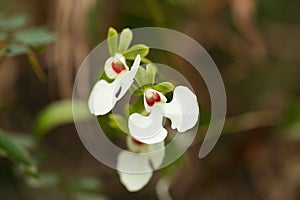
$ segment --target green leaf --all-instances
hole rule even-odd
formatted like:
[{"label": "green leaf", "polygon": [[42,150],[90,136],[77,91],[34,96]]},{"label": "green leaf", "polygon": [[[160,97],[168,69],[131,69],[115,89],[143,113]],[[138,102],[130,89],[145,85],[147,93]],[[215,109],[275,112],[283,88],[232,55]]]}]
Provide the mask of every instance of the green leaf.
[{"label": "green leaf", "polygon": [[281,131],[288,137],[292,139],[300,139],[300,131],[299,133],[300,127],[300,103],[297,101],[291,101],[290,103],[289,101],[282,115],[282,118],[280,122],[280,126],[283,130]]},{"label": "green leaf", "polygon": [[148,55],[149,51],[149,47],[143,44],[138,44],[133,46],[123,53],[123,55],[126,59],[131,60],[135,60],[136,57],[139,53],[141,57],[142,58]]},{"label": "green leaf", "polygon": [[131,114],[137,112],[137,113],[141,113],[145,110],[144,105],[144,103],[143,96],[139,96],[135,102],[129,107],[130,113]]},{"label": "green leaf", "polygon": [[6,30],[13,30],[19,28],[20,28],[26,25],[28,21],[28,18],[24,15],[18,15],[8,18],[1,17],[0,20],[0,28]]},{"label": "green leaf", "polygon": [[101,183],[98,179],[90,177],[85,177],[78,180],[74,181],[70,183],[69,188],[70,189],[74,191],[95,191],[99,189],[101,185]]},{"label": "green leaf", "polygon": [[18,44],[12,43],[13,44],[9,44],[6,48],[5,53],[6,56],[15,56],[27,54],[30,51],[28,47],[22,44]]},{"label": "green leaf", "polygon": [[77,193],[73,194],[75,195],[75,200],[108,200],[108,198],[102,195],[89,193],[85,193],[79,192],[81,193]]},{"label": "green leaf", "polygon": [[137,87],[135,84],[132,84],[129,89],[129,91],[133,94],[137,96],[143,95],[144,93],[142,89]]},{"label": "green leaf", "polygon": [[19,42],[32,46],[37,46],[49,44],[55,40],[55,35],[44,28],[42,27],[36,27],[34,28],[33,28],[22,31],[17,32],[14,37]]},{"label": "green leaf", "polygon": [[0,32],[0,41],[4,41],[7,40],[8,36],[8,34],[4,32]]},{"label": "green leaf", "polygon": [[124,53],[128,48],[132,40],[133,36],[132,31],[128,28],[124,29],[123,29],[120,35],[119,47],[119,51],[120,53]]},{"label": "green leaf", "polygon": [[139,86],[141,87],[149,82],[147,80],[146,70],[142,67],[140,65],[136,74],[135,79]]},{"label": "green leaf", "polygon": [[152,89],[156,90],[164,94],[165,94],[174,90],[175,87],[172,83],[168,82],[163,82],[161,83],[160,83],[152,87]]},{"label": "green leaf", "polygon": [[42,173],[44,174],[40,174],[39,178],[36,178],[28,177],[26,180],[27,185],[31,187],[32,188],[41,188],[57,186],[58,185],[60,181],[60,177],[57,174],[53,173]]},{"label": "green leaf", "polygon": [[9,158],[15,162],[20,165],[20,166],[24,171],[26,173],[32,176],[37,176],[37,171],[36,167],[25,148],[16,140],[14,140],[11,136],[0,129],[0,148],[2,156],[8,157]]},{"label": "green leaf", "polygon": [[122,116],[117,114],[110,114],[109,117],[110,121],[109,122],[110,126],[114,128],[119,129],[125,133],[129,133],[128,125],[128,121]]},{"label": "green leaf", "polygon": [[107,39],[109,52],[111,56],[114,56],[118,49],[118,33],[114,28],[110,27],[108,31]]},{"label": "green leaf", "polygon": [[23,146],[24,148],[29,149],[33,149],[35,148],[37,144],[35,139],[33,138],[31,134],[22,134],[18,133],[16,134],[11,134],[11,137]]},{"label": "green leaf", "polygon": [[34,132],[37,137],[42,137],[47,132],[51,129],[53,128],[64,124],[73,122],[73,114],[72,105],[75,113],[76,112],[77,120],[85,120],[92,116],[91,115],[85,102],[79,102],[73,101],[73,106],[71,100],[65,100],[61,101],[55,102],[45,108],[39,113],[35,123]]},{"label": "green leaf", "polygon": [[146,67],[146,74],[148,83],[154,84],[155,83],[155,79],[157,71],[157,67],[153,64],[148,64]]}]

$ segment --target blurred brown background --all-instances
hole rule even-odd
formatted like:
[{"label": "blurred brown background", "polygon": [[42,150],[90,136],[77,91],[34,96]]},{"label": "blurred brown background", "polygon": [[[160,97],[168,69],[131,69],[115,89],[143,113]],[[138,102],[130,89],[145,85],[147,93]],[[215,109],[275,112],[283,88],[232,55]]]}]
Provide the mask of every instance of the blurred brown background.
[{"label": "blurred brown background", "polygon": [[[299,0],[155,0],[109,0],[56,0],[52,1],[40,0],[0,0],[0,13],[8,16],[20,13],[28,15],[30,20],[28,26],[44,26],[56,34],[56,39],[41,52],[35,54],[48,78],[45,84],[41,83],[32,70],[26,56],[3,57],[0,68],[0,127],[6,131],[21,132],[31,132],[36,116],[44,107],[55,101],[71,97],[74,78],[81,63],[90,50],[106,38],[108,28],[112,26],[119,31],[126,27],[132,28],[154,26],[170,28],[184,33],[195,39],[207,50],[218,66],[224,80],[228,101],[228,117],[223,134],[212,152],[203,159],[199,160],[197,154],[202,141],[201,134],[186,154],[181,165],[176,165],[171,173],[170,194],[173,199],[250,199],[276,200],[287,199],[300,199],[300,80],[300,18],[299,14],[300,4]],[[52,129],[42,140],[38,147],[30,151],[38,164],[39,171],[46,172],[53,171],[63,177],[66,183],[80,177],[93,177],[101,181],[101,186],[94,192],[108,199],[157,199],[155,184],[164,174],[158,171],[147,187],[138,193],[128,193],[119,181],[116,171],[101,164],[88,153],[78,138],[74,125],[68,124]],[[56,186],[34,187],[26,182],[24,177],[16,174],[10,161],[1,158],[0,189],[0,199],[74,199],[65,184]],[[207,93],[198,93],[202,109],[209,112],[209,97]],[[150,53],[150,58],[155,61],[155,54]],[[206,90],[204,85],[196,91]],[[183,73],[185,69],[179,66]]]}]

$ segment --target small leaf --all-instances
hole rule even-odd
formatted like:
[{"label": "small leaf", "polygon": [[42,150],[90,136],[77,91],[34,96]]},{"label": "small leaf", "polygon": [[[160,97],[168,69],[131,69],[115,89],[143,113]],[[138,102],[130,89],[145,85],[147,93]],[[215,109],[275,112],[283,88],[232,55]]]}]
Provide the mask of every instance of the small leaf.
[{"label": "small leaf", "polygon": [[58,185],[60,181],[60,177],[57,174],[53,173],[42,173],[44,174],[40,174],[39,178],[34,178],[28,177],[26,180],[27,185],[31,187],[32,188],[41,188],[57,186]]},{"label": "small leaf", "polygon": [[72,106],[75,110],[76,114],[79,117],[76,119],[83,120],[87,119],[92,116],[91,115],[85,102],[78,102],[74,101],[72,105],[72,101],[70,100],[65,100],[61,101],[55,102],[48,106],[39,113],[35,123],[34,132],[37,137],[42,137],[48,131],[53,128],[64,124],[73,122],[73,113]]},{"label": "small leaf", "polygon": [[24,172],[32,176],[37,176],[37,170],[35,165],[29,156],[28,152],[26,150],[18,141],[14,140],[11,136],[0,129],[0,147],[2,155],[11,159],[15,162],[20,165]]},{"label": "small leaf", "polygon": [[111,127],[119,129],[125,133],[129,134],[128,123],[123,116],[116,114],[110,114],[109,117],[110,121],[109,123]]},{"label": "small leaf", "polygon": [[99,189],[101,185],[101,182],[97,179],[90,177],[85,177],[78,180],[74,181],[70,183],[69,188],[70,189],[74,191],[95,191]]},{"label": "small leaf", "polygon": [[110,27],[108,31],[107,39],[109,52],[111,56],[114,56],[118,49],[118,34],[116,30],[114,28]]},{"label": "small leaf", "polygon": [[148,64],[146,67],[146,74],[148,82],[149,83],[153,84],[155,83],[155,79],[157,71],[157,67],[153,64]]},{"label": "small leaf", "polygon": [[29,52],[30,51],[28,47],[22,44],[18,44],[12,43],[13,44],[9,44],[6,48],[5,53],[6,56],[14,56],[23,55]]},{"label": "small leaf", "polygon": [[146,70],[142,67],[140,65],[136,74],[135,79],[139,86],[141,87],[146,84],[148,83],[146,74]]},{"label": "small leaf", "polygon": [[123,53],[123,55],[126,59],[131,60],[135,60],[136,57],[139,53],[141,57],[142,58],[148,55],[149,51],[149,47],[143,44],[138,44],[133,46]]},{"label": "small leaf", "polygon": [[15,39],[18,41],[31,46],[37,46],[49,44],[55,40],[55,35],[44,28],[42,27],[37,27],[29,29],[22,31],[20,31],[15,34]]},{"label": "small leaf", "polygon": [[174,90],[175,87],[172,83],[168,82],[163,82],[161,83],[160,83],[152,87],[152,89],[156,90],[164,94],[165,94]]},{"label": "small leaf", "polygon": [[89,193],[85,193],[79,192],[81,193],[75,193],[75,200],[108,200],[108,198],[102,195]]},{"label": "small leaf", "polygon": [[125,52],[128,48],[132,40],[133,36],[132,31],[128,28],[124,29],[123,29],[120,35],[119,48],[119,52],[121,53]]},{"label": "small leaf", "polygon": [[144,105],[144,103],[143,96],[139,96],[135,102],[129,107],[130,113],[131,114],[136,112],[137,113],[141,113],[145,110]]},{"label": "small leaf", "polygon": [[28,21],[28,18],[24,15],[18,15],[8,18],[1,17],[0,22],[0,28],[6,30],[13,30],[19,28],[20,28],[26,25]]}]

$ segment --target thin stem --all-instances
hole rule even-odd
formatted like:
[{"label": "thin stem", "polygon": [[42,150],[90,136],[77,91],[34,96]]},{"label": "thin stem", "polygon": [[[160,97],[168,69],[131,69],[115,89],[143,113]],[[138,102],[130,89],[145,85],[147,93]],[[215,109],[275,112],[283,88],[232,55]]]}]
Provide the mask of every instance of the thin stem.
[{"label": "thin stem", "polygon": [[47,77],[43,70],[42,69],[40,64],[34,52],[30,51],[31,52],[27,53],[27,56],[32,68],[32,69],[38,78],[42,83],[46,83],[47,79]]}]

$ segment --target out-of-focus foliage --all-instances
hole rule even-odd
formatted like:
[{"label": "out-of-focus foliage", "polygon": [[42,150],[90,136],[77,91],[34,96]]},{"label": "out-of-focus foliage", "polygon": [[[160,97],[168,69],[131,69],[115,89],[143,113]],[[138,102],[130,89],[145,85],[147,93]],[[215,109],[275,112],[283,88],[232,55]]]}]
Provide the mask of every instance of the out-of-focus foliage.
[{"label": "out-of-focus foliage", "polygon": [[0,129],[0,156],[9,158],[10,159],[15,162],[23,169],[25,173],[31,176],[37,177],[38,175],[36,166],[29,154],[28,152],[21,143],[9,134],[5,133],[4,131]]},{"label": "out-of-focus foliage", "polygon": [[78,116],[78,120],[82,120],[87,119],[92,116],[91,115],[87,107],[86,103],[82,102],[78,102],[69,100],[64,100],[66,101],[61,101],[55,102],[49,105],[40,112],[36,119],[34,133],[35,133],[37,137],[41,137],[45,134],[51,129],[60,125],[73,122],[73,107]]}]

